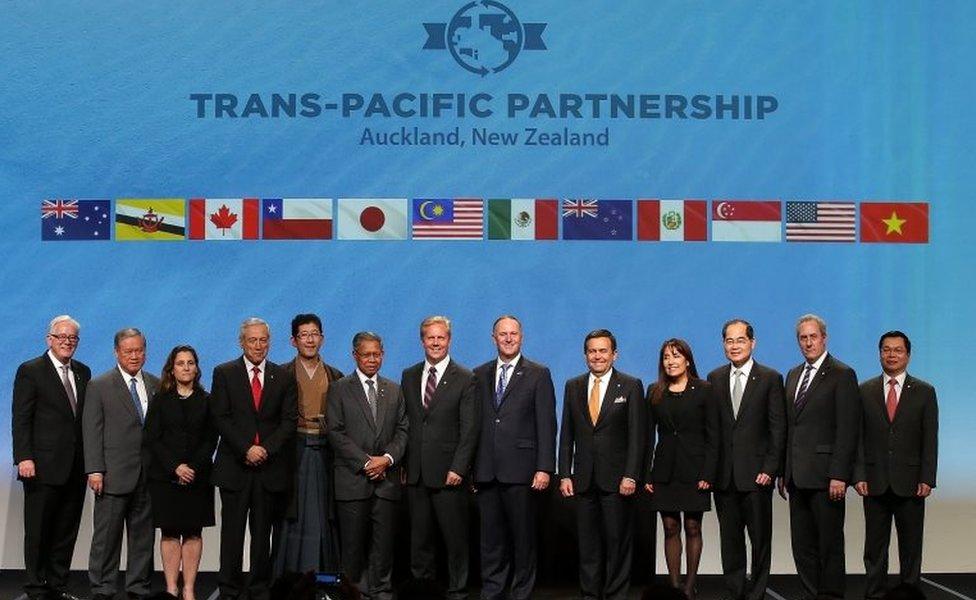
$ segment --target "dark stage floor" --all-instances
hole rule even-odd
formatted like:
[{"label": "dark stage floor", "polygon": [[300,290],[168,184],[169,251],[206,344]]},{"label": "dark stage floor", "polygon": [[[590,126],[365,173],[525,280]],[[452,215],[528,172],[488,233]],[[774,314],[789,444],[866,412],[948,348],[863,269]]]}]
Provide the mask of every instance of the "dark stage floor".
[{"label": "dark stage floor", "polygon": [[[926,574],[923,578],[923,591],[930,600],[976,600],[976,574]],[[767,596],[768,600],[795,600],[801,597],[799,582],[794,575],[773,575]],[[23,600],[21,587],[22,571],[0,571],[0,600]],[[714,575],[700,576],[699,600],[719,600],[722,596],[721,577]],[[576,588],[571,586],[545,586],[537,589],[535,598],[539,600],[577,599]],[[198,599],[203,600],[214,600],[216,596],[216,573],[200,573],[198,585]],[[863,576],[853,575],[848,578],[847,599],[858,600],[863,597]],[[84,599],[89,596],[86,574],[77,572],[72,575],[71,591]],[[162,576],[156,572],[154,590],[163,588]],[[641,589],[633,588],[631,598],[639,598]],[[471,592],[472,599],[477,598],[477,593]]]}]

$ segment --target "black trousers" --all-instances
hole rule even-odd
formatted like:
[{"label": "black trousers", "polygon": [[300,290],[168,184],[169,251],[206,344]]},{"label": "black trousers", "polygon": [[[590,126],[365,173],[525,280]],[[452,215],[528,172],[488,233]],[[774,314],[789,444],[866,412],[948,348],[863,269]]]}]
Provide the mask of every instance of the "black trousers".
[{"label": "black trousers", "polygon": [[[727,591],[732,600],[762,600],[765,596],[771,564],[772,514],[772,485],[750,491],[738,491],[733,483],[727,490],[715,490],[714,495],[720,530],[722,567]],[[752,550],[751,563],[751,579],[747,581],[746,533]]]},{"label": "black trousers", "polygon": [[525,600],[531,597],[536,579],[537,558],[536,500],[529,484],[479,483],[477,498],[480,515],[480,540],[482,587],[481,600]]},{"label": "black trousers", "polygon": [[866,572],[866,598],[883,598],[887,590],[887,584],[889,549],[892,519],[896,527],[901,581],[916,586],[920,583],[922,549],[924,522],[924,498],[898,496],[889,489],[882,495],[863,497],[865,524],[865,537],[864,560]]},{"label": "black trousers", "polygon": [[584,493],[576,492],[581,592],[584,599],[616,600],[626,598],[628,594],[633,552],[633,536],[635,508],[635,496],[625,497],[616,492],[604,492],[594,486]]},{"label": "black trousers", "polygon": [[833,598],[843,598],[845,587],[845,562],[844,535],[845,501],[830,501],[827,489],[798,489],[790,484],[789,497],[792,549],[797,572],[806,596],[810,598],[824,597]]},{"label": "black trousers", "polygon": [[436,545],[435,530],[438,529],[447,549],[448,578],[448,599],[467,598],[467,589],[469,562],[468,501],[468,490],[463,487],[432,488],[420,484],[408,486],[408,492],[411,526],[411,574],[416,579],[434,579],[436,575]]},{"label": "black trousers", "polygon": [[391,600],[393,596],[392,577],[394,542],[396,526],[397,503],[393,501],[373,496],[363,500],[338,501],[336,505],[339,521],[343,572],[348,579],[356,584],[364,598],[372,600]]},{"label": "black trousers", "polygon": [[48,485],[29,478],[23,481],[24,497],[24,555],[26,579],[23,590],[29,599],[42,598],[47,594],[65,591],[73,552],[78,532],[86,490],[85,475],[72,473],[67,483],[60,485]]},{"label": "black trousers", "polygon": [[[222,506],[221,517],[218,586],[221,598],[247,597],[253,600],[268,600],[271,575],[270,538],[272,523],[282,516],[289,500],[289,494],[267,491],[255,476],[248,474],[246,486],[239,490],[220,489]],[[244,535],[246,525],[250,534],[250,571],[246,579],[242,571]]]}]

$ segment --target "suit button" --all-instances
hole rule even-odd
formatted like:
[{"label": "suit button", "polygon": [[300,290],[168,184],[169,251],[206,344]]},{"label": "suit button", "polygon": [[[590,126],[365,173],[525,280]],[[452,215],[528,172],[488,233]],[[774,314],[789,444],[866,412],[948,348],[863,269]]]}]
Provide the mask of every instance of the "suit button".
[{"label": "suit button", "polygon": [[498,423],[500,423],[500,419],[496,418],[495,421],[496,425]]}]

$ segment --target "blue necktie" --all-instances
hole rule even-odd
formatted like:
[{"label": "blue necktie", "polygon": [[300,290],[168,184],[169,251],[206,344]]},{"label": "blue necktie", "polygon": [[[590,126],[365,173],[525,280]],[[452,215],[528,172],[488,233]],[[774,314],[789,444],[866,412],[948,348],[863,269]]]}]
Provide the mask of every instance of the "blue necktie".
[{"label": "blue necktie", "polygon": [[813,369],[813,365],[807,364],[805,368],[804,375],[798,387],[799,390],[795,399],[795,406],[798,410],[803,407],[806,393],[810,383],[810,375]]},{"label": "blue necktie", "polygon": [[495,394],[495,409],[499,408],[503,397],[506,386],[506,378],[507,370],[513,365],[509,364],[503,364],[501,367],[501,372]]},{"label": "blue necktie", "polygon": [[135,406],[137,414],[141,423],[144,423],[144,415],[141,402],[136,385],[136,378],[132,377],[130,381],[129,391]]}]

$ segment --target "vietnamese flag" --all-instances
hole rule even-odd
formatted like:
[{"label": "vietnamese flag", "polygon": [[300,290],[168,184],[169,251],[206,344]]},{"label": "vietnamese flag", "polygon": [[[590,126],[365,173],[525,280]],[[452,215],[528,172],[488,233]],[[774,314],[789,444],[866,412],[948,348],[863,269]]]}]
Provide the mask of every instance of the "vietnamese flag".
[{"label": "vietnamese flag", "polygon": [[862,202],[860,206],[861,215],[860,220],[861,242],[868,243],[929,243],[929,219],[928,202]]}]

